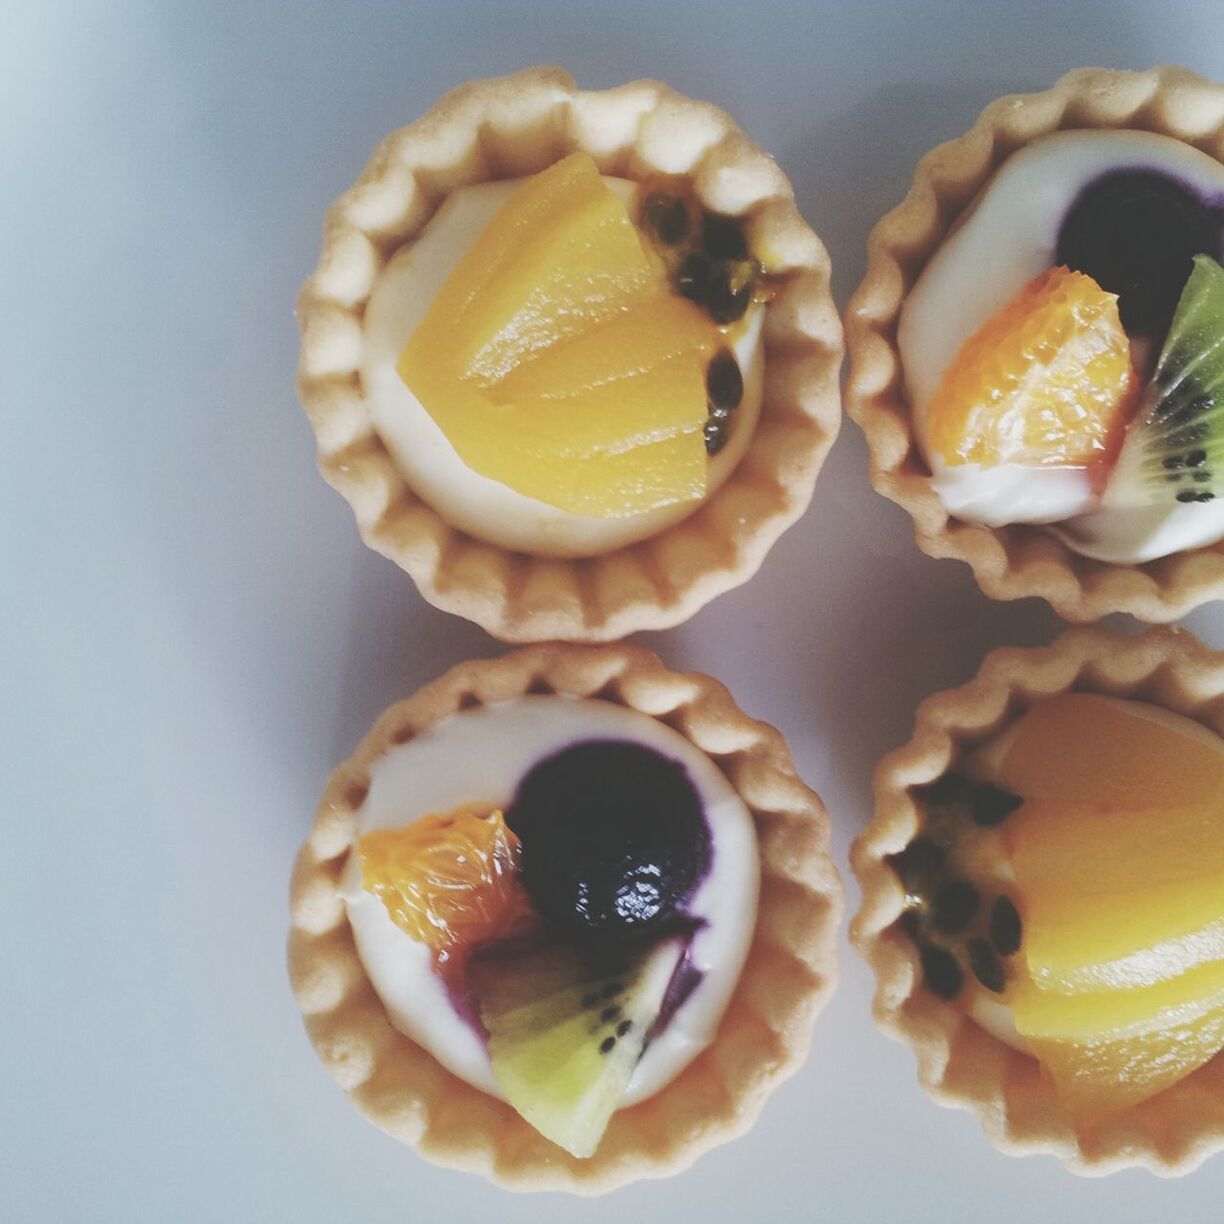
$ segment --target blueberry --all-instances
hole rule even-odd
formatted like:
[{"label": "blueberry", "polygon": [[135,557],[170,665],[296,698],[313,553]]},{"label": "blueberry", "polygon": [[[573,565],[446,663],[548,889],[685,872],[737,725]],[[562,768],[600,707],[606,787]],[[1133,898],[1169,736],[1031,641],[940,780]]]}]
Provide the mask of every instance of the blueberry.
[{"label": "blueberry", "polygon": [[709,866],[710,839],[700,797],[682,764],[629,741],[587,741],[571,746],[537,763],[524,777],[507,812],[507,823],[521,841],[521,880],[542,918],[554,932],[590,945],[616,945],[659,934],[680,922],[682,907]]},{"label": "blueberry", "polygon": [[1224,208],[1204,201],[1187,185],[1152,169],[1113,170],[1092,181],[1077,197],[1064,220],[1058,236],[1055,262],[1091,276],[1105,291],[1118,294],[1121,320],[1127,331],[1163,339],[1192,268],[1192,256],[1202,252],[1219,259],[1224,231]]}]

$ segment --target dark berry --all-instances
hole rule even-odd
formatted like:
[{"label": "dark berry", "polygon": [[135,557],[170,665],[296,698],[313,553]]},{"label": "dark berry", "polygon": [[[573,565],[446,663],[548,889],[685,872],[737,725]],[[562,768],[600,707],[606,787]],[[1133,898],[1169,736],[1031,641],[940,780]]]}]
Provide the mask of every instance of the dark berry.
[{"label": "dark berry", "polygon": [[920,957],[925,986],[944,999],[953,999],[963,986],[963,972],[952,954],[944,949],[934,945],[926,945],[921,950]]},{"label": "dark berry", "polygon": [[673,247],[687,235],[689,224],[687,207],[681,198],[661,192],[653,192],[646,196],[643,206],[643,213],[646,223],[662,243]]},{"label": "dark berry", "polygon": [[1157,171],[1125,169],[1108,172],[1090,183],[1078,196],[1064,220],[1058,236],[1055,262],[1091,276],[1107,292],[1118,294],[1121,320],[1126,330],[1163,339],[1192,268],[1192,256],[1201,252],[1219,259],[1224,228],[1224,208],[1205,202],[1185,184]]},{"label": "dark berry", "polygon": [[742,374],[734,354],[729,350],[723,349],[712,358],[707,371],[706,383],[708,402],[712,410],[717,409],[729,412],[738,406],[742,400],[744,388]]},{"label": "dark berry", "polygon": [[984,783],[974,787],[970,805],[971,814],[974,822],[981,826],[992,827],[999,825],[1023,803],[1022,798],[1013,793],[991,783]]},{"label": "dark berry", "polygon": [[995,902],[991,910],[989,925],[990,940],[997,953],[1004,957],[1013,955],[1020,947],[1022,940],[1022,922],[1021,917],[1014,903],[1006,896],[1000,896]]},{"label": "dark berry", "polygon": [[[681,907],[709,866],[710,838],[700,797],[682,764],[629,741],[588,741],[569,747],[537,763],[524,777],[507,812],[507,823],[521,841],[521,880],[540,914],[552,931],[591,945],[617,944],[660,933],[676,924]],[[618,980],[605,988],[605,1000],[624,988]]]},{"label": "dark berry", "polygon": [[739,221],[733,218],[711,214],[705,214],[702,225],[702,244],[707,253],[714,259],[744,260],[748,255],[748,249]]},{"label": "dark berry", "polygon": [[953,880],[939,887],[931,901],[931,923],[939,931],[950,934],[964,930],[976,914],[980,900],[978,890],[966,880]]}]

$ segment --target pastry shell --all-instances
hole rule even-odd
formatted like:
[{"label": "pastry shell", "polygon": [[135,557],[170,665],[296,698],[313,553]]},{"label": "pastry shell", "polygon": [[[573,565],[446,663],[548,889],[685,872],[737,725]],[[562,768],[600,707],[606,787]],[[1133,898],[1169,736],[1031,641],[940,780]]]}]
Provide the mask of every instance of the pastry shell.
[{"label": "pastry shell", "polygon": [[898,925],[906,897],[886,857],[902,849],[919,829],[919,813],[910,791],[939,777],[963,753],[991,737],[1040,698],[1069,690],[1090,691],[1149,702],[1195,719],[1224,735],[1224,654],[1210,651],[1185,631],[1160,627],[1133,639],[1095,628],[1069,630],[1047,648],[1005,648],[990,653],[971,683],[927,698],[918,709],[912,741],[883,759],[875,770],[875,818],[853,846],[851,860],[862,891],[862,905],[851,924],[851,942],[876,973],[875,1018],[884,1032],[914,1047],[921,1085],[939,1103],[976,1111],[991,1143],[1012,1156],[1049,1152],[1077,1174],[1098,1175],[1137,1165],[1165,1177],[1188,1173],[1224,1144],[1224,1052],[1161,1094],[1110,1118],[1077,1125],[1060,1106],[1052,1084],[1033,1057],[1005,1045],[982,1029],[963,1009],[923,988],[916,947]]},{"label": "pastry shell", "polygon": [[906,399],[896,332],[903,303],[927,262],[1002,162],[1021,146],[1057,130],[1078,128],[1134,128],[1172,136],[1224,161],[1224,86],[1173,66],[1143,72],[1090,69],[1071,71],[1045,92],[1004,97],[989,105],[968,133],[931,151],[919,161],[911,189],[902,203],[879,222],[869,237],[867,271],[847,310],[847,338],[851,361],[846,410],[867,435],[873,487],[911,513],[918,546],[932,557],[953,557],[968,563],[984,593],[998,600],[1042,595],[1067,621],[1086,622],[1120,610],[1152,623],[1172,622],[1207,600],[1224,596],[1224,541],[1137,565],[1108,564],[1078,555],[1047,530],[1026,524],[995,529],[951,518],[932,487]]},{"label": "pastry shell", "polygon": [[[457,88],[420,119],[383,140],[359,179],[328,212],[320,263],[301,291],[297,309],[302,337],[297,389],[317,437],[319,466],[325,478],[352,504],[364,541],[408,571],[429,603],[474,621],[503,641],[606,640],[681,623],[716,595],[749,580],[780,533],[800,516],[811,499],[815,478],[839,428],[842,330],[829,290],[829,261],[823,245],[798,214],[787,177],[721,109],[685,98],[658,82],[641,81],[604,91],[580,91],[560,68],[538,68]],[[765,374],[761,415],[747,450],[726,482],[685,519],[637,544],[581,560],[544,559],[509,551],[454,529],[408,487],[372,424],[362,397],[363,312],[378,275],[390,256],[417,235],[449,192],[466,184],[535,173],[575,149],[590,153],[604,173],[635,178],[664,173],[689,178],[701,200],[713,210],[745,217],[750,242],[776,276],[776,296],[767,308],[763,337]]]},{"label": "pastry shell", "polygon": [[[507,1188],[597,1194],[639,1178],[667,1176],[690,1165],[702,1152],[747,1130],[773,1087],[799,1067],[806,1055],[813,1021],[835,986],[835,936],[843,906],[842,885],[830,857],[828,817],[820,799],[797,776],[786,743],[776,730],[741,713],[723,686],[705,675],[673,673],[643,647],[555,645],[523,649],[496,661],[468,661],[384,713],[352,757],[332,774],[295,868],[291,889],[290,978],[312,1043],[330,1073],[371,1121],[433,1162],[482,1174]],[[544,1139],[508,1106],[450,1074],[420,1045],[393,1028],[358,957],[338,886],[357,833],[357,815],[368,789],[370,765],[383,753],[458,711],[528,693],[561,693],[614,702],[666,722],[712,759],[744,800],[757,827],[762,875],[756,928],[744,968],[713,1042],[659,1093],[615,1115],[594,1157],[579,1161]]]}]

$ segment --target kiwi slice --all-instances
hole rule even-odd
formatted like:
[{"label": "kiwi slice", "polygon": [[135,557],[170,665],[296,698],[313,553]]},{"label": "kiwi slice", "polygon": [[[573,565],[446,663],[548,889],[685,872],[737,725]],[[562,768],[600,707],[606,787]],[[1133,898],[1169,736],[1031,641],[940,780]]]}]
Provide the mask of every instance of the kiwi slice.
[{"label": "kiwi slice", "polygon": [[571,946],[550,946],[508,958],[489,958],[473,971],[472,981],[482,1021],[489,1035],[488,1049],[493,1073],[509,1104],[543,1136],[580,1159],[592,1155],[619,1104],[650,1036],[682,952],[681,941],[674,939],[645,948],[595,960]]},{"label": "kiwi slice", "polygon": [[1126,507],[1207,502],[1224,493],[1224,269],[1210,256],[1196,255],[1138,416],[1130,427],[1103,500],[1108,507]]}]

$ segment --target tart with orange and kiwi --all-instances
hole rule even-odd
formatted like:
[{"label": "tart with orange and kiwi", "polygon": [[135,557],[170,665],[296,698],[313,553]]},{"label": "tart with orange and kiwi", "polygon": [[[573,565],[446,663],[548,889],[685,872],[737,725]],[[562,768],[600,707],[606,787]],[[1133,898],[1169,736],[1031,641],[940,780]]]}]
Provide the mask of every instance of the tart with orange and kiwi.
[{"label": "tart with orange and kiwi", "polygon": [[802,512],[839,423],[840,324],[830,296],[826,252],[797,213],[786,177],[722,112],[651,81],[584,93],[560,69],[537,69],[462,87],[382,144],[361,179],[329,212],[322,260],[301,294],[299,392],[316,431],[323,474],[351,501],[366,540],[410,572],[429,601],[475,620],[503,640],[608,639],[680,622],[717,593],[748,579],[780,532]]},{"label": "tart with orange and kiwi", "polygon": [[1188,1172],[1224,1144],[1224,729],[1219,712],[1223,660],[1185,634],[1162,630],[1131,640],[1100,631],[1071,631],[1046,650],[999,650],[986,659],[975,682],[924,702],[910,744],[882,761],[876,774],[876,815],[851,854],[864,896],[851,939],[877,972],[876,1016],[883,1029],[914,1046],[923,1084],[939,1101],[976,1110],[993,1143],[1009,1153],[1051,1152],[1083,1174],[1139,1164],[1164,1175]]},{"label": "tart with orange and kiwi", "polygon": [[1145,73],[1077,70],[1043,93],[1005,98],[988,107],[970,132],[922,159],[910,195],[871,235],[868,273],[848,311],[853,366],[847,404],[869,439],[874,486],[911,512],[920,546],[931,555],[964,559],[992,598],[1044,595],[1065,618],[1083,622],[1121,609],[1151,621],[1167,621],[1224,592],[1224,480],[1220,465],[1224,344],[1224,86],[1168,67]]},{"label": "tart with orange and kiwi", "polygon": [[460,667],[385,714],[351,760],[333,774],[294,874],[289,969],[309,1035],[326,1066],[370,1119],[432,1160],[478,1172],[512,1188],[598,1193],[636,1178],[670,1174],[748,1126],[773,1085],[802,1061],[815,1014],[832,988],[841,890],[827,847],[827,820],[818,800],[798,779],[778,733],[740,713],[721,686],[703,676],[671,674],[647,651],[625,647],[548,646]]}]

